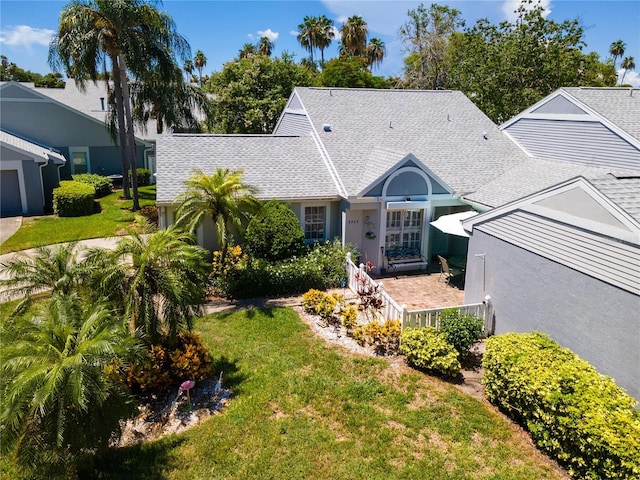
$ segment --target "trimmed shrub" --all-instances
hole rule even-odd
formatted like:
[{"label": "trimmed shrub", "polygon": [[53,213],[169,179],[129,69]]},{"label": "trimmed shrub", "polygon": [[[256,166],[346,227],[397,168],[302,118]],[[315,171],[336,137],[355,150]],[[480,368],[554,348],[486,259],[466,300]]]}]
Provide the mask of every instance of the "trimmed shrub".
[{"label": "trimmed shrub", "polygon": [[537,445],[565,466],[574,478],[640,479],[640,412],[634,409],[637,402],[622,389],[609,377],[601,375],[587,362],[568,349],[562,347],[546,335],[539,333],[508,333],[488,339],[483,360],[485,371],[484,382],[488,399],[525,427]]},{"label": "trimmed shrub", "polygon": [[110,194],[113,188],[113,182],[110,178],[97,174],[90,174],[87,173],[83,174],[72,175],[73,180],[79,182],[88,184],[93,186],[95,190],[95,197],[100,198]]},{"label": "trimmed shrub", "polygon": [[245,233],[246,250],[251,256],[272,261],[281,261],[299,255],[304,251],[304,233],[296,216],[290,207],[279,201],[273,200],[263,204],[261,208],[248,224]]},{"label": "trimmed shrub", "polygon": [[151,205],[141,207],[139,214],[145,218],[148,222],[151,225],[157,229],[159,222],[159,211],[157,206]]},{"label": "trimmed shrub", "polygon": [[53,190],[53,199],[54,213],[61,217],[74,217],[90,215],[94,212],[94,207],[95,191],[94,187],[88,184],[74,181],[61,181],[59,186]]},{"label": "trimmed shrub", "polygon": [[434,327],[430,326],[418,329],[406,329],[401,336],[400,352],[405,355],[408,364],[415,367],[446,376],[455,376],[460,372],[461,366],[458,357],[458,352],[451,344],[447,342],[443,334],[437,331]]},{"label": "trimmed shrub", "polygon": [[458,351],[460,360],[466,358],[471,347],[481,336],[484,324],[483,320],[474,316],[462,313],[456,308],[451,308],[443,311],[441,315],[440,324],[440,331],[448,342]]},{"label": "trimmed shrub", "polygon": [[[150,185],[151,176],[152,172],[150,170],[143,168],[137,168],[136,171],[137,178],[137,182],[138,186],[145,186]],[[128,173],[129,175],[129,179],[130,183],[132,182],[131,169]]]}]

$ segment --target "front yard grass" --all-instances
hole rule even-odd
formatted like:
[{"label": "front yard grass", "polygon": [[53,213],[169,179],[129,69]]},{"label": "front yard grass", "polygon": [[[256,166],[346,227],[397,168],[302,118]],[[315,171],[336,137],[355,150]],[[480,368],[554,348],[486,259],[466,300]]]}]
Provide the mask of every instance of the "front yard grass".
[{"label": "front yard grass", "polygon": [[536,450],[521,432],[492,408],[459,391],[453,386],[408,368],[399,362],[351,355],[329,346],[315,336],[291,308],[275,308],[212,315],[200,320],[196,326],[214,357],[215,376],[224,371],[223,384],[233,392],[229,406],[204,423],[186,432],[159,440],[113,451],[96,463],[96,469],[86,473],[86,478],[189,479],[354,479],[539,479],[566,478],[561,470]]},{"label": "front yard grass", "polygon": [[[0,246],[0,254],[22,250],[39,246],[92,238],[111,237],[125,233],[126,228],[134,222],[135,214],[131,209],[132,205],[132,200],[121,200],[122,190],[117,190],[110,194],[99,199],[101,211],[89,216],[60,218],[54,215],[33,218],[25,217],[19,230]],[[139,198],[140,206],[155,205],[156,185],[139,187]]]}]

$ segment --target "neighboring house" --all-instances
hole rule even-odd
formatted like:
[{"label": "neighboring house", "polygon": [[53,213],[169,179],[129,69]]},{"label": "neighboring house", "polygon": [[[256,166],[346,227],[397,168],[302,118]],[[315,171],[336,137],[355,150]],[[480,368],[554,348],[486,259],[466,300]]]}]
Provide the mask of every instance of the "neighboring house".
[{"label": "neighboring house", "polygon": [[[358,247],[362,261],[371,261],[380,268],[385,268],[384,252],[395,246],[417,249],[428,261],[437,253],[466,252],[466,239],[443,234],[428,223],[441,215],[471,208],[461,197],[527,159],[526,154],[512,142],[463,93],[449,91],[377,90],[328,88],[295,88],[272,135],[166,135],[157,138],[157,204],[160,208],[161,226],[172,224],[175,209],[174,198],[185,189],[183,183],[196,167],[211,175],[217,167],[244,168],[244,180],[260,189],[260,198],[281,200],[289,204],[299,217],[308,242],[338,237]],[[198,232],[200,243],[210,249],[216,245],[212,224],[206,223]]]},{"label": "neighboring house", "polygon": [[67,163],[63,155],[51,149],[25,140],[0,130],[0,216],[23,215],[34,215],[43,214],[47,205],[47,199],[51,197],[52,190],[58,185],[60,178],[60,169]]},{"label": "neighboring house", "polygon": [[[73,173],[96,173],[104,175],[122,174],[120,149],[114,143],[105,125],[108,109],[105,86],[89,84],[86,92],[79,91],[73,82],[68,82],[65,89],[34,88],[32,84],[8,82],[0,84],[0,129],[8,135],[61,154],[66,161],[58,170],[60,179],[70,179]],[[3,138],[2,177],[2,186],[8,193],[2,195],[1,215],[7,215],[16,210],[18,191],[23,195],[38,188],[30,183],[42,183],[38,176],[24,175],[25,188],[19,190],[14,181],[16,169],[13,164],[5,165],[4,150],[5,142]],[[136,137],[136,162],[138,167],[153,166],[155,158],[155,146],[152,138],[145,140]],[[43,214],[43,205],[32,207],[32,201],[21,205],[22,214]],[[50,209],[52,201],[51,193],[53,186],[45,180],[44,192],[46,209]]]},{"label": "neighboring house", "polygon": [[502,129],[526,151],[544,158],[531,158],[466,196],[476,208],[498,207],[463,222],[470,235],[464,301],[470,303],[481,301],[489,294],[495,311],[495,334],[510,331],[543,331],[596,366],[600,372],[610,375],[634,397],[640,399],[640,179],[640,90],[573,88],[561,89],[503,125]]}]

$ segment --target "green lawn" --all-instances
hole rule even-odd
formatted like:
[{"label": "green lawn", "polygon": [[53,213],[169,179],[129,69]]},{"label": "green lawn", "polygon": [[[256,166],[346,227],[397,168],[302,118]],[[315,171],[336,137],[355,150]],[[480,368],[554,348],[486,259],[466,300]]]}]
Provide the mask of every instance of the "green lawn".
[{"label": "green lawn", "polygon": [[[56,243],[92,238],[109,237],[123,234],[126,228],[134,221],[135,215],[131,209],[132,200],[121,200],[122,190],[118,190],[105,197],[99,199],[101,211],[89,216],[66,218],[60,218],[54,215],[34,218],[25,217],[21,227],[16,233],[0,246],[0,254]],[[139,200],[141,206],[154,205],[155,201],[156,185],[139,187]]]},{"label": "green lawn", "polygon": [[290,308],[246,311],[210,316],[198,322],[197,327],[214,356],[216,373],[224,372],[224,384],[234,392],[227,408],[201,425],[179,435],[111,452],[86,478],[137,479],[369,479],[524,479],[563,478],[562,474],[527,442],[519,431],[491,408],[444,382],[386,360],[347,355],[318,339]]}]

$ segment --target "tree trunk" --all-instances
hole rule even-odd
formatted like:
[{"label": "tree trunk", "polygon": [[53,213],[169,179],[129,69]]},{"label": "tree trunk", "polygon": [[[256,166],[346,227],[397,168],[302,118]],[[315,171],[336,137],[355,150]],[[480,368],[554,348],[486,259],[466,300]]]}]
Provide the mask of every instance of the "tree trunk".
[{"label": "tree trunk", "polygon": [[123,95],[121,82],[120,69],[117,61],[117,57],[111,56],[114,85],[114,91],[116,115],[118,126],[118,136],[120,145],[122,178],[123,186],[123,197],[127,199],[131,198],[130,193],[128,172],[130,165],[128,154],[126,134],[126,127],[124,117]]},{"label": "tree trunk", "polygon": [[122,87],[124,110],[126,125],[129,152],[132,190],[133,208],[134,212],[140,210],[138,195],[136,155],[135,150],[135,141],[131,109],[129,89],[126,74],[126,62],[123,55],[119,53],[120,75]]}]

